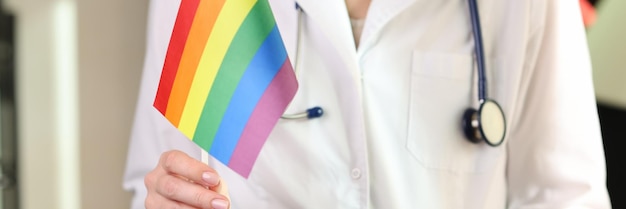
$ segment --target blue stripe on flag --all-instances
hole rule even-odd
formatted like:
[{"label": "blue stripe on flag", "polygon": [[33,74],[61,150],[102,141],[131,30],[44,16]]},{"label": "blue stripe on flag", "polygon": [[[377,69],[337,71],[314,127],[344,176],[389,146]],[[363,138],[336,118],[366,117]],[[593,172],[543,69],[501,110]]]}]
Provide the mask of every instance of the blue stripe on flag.
[{"label": "blue stripe on flag", "polygon": [[287,58],[287,54],[276,25],[274,27],[257,52],[242,77],[232,97],[229,105],[225,112],[220,125],[213,142],[210,153],[212,155],[227,166],[249,118],[261,97]]}]

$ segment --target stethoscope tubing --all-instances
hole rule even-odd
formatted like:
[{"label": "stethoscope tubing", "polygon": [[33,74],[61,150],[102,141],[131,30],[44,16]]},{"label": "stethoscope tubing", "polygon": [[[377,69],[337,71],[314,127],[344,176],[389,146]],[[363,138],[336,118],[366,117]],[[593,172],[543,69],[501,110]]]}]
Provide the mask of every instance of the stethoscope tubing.
[{"label": "stethoscope tubing", "polygon": [[[477,71],[478,77],[478,100],[481,104],[486,101],[487,97],[487,91],[486,93],[487,84],[484,58],[484,54],[482,38],[482,33],[478,8],[476,0],[468,0],[469,6],[472,29],[474,41],[475,58],[478,69]],[[296,51],[294,67],[296,77],[299,69],[300,41],[300,32],[302,28],[301,20],[303,11],[302,7],[296,2],[295,7],[297,11],[297,24]],[[293,114],[285,114],[280,118],[287,119],[314,118],[321,117],[322,114],[314,115],[310,115],[312,107],[304,112]],[[320,109],[322,113],[324,111],[320,107],[314,107]]]},{"label": "stethoscope tubing", "polygon": [[[483,46],[481,25],[480,21],[480,17],[476,0],[468,0],[469,6],[472,29],[474,41],[475,46],[474,47],[476,59],[476,63],[478,68],[478,98],[480,103],[484,102],[488,96],[486,91],[487,87],[486,70]],[[297,19],[298,23],[297,30],[297,50],[294,64],[296,72],[299,67],[298,63],[299,59],[300,42],[301,18],[303,10],[301,6],[296,2],[295,4],[295,8],[298,12],[297,13]]]},{"label": "stethoscope tubing", "polygon": [[468,0],[469,2],[470,14],[473,34],[475,46],[475,53],[478,70],[478,98],[480,103],[484,102],[487,97],[486,86],[487,80],[486,82],[484,55],[483,49],[482,34],[479,14],[477,5],[476,0]]}]

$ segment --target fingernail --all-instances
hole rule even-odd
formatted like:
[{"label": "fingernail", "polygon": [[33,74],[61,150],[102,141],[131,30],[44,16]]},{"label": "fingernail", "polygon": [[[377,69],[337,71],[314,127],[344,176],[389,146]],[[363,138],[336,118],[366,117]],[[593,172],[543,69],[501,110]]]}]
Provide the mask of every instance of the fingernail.
[{"label": "fingernail", "polygon": [[215,186],[219,184],[219,177],[216,175],[210,172],[204,172],[202,175],[202,179],[210,186]]},{"label": "fingernail", "polygon": [[211,201],[211,206],[212,204],[213,209],[228,209],[228,202],[224,200],[220,199],[215,199]]}]

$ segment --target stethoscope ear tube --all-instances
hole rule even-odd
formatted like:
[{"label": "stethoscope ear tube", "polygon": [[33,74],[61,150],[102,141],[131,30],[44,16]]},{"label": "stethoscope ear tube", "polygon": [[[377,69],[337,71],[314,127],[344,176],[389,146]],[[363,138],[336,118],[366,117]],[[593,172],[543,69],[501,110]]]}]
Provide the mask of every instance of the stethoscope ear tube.
[{"label": "stethoscope ear tube", "polygon": [[318,118],[322,116],[323,116],[324,112],[322,108],[318,106],[307,109],[305,112],[304,112],[293,114],[284,114],[280,117],[283,119],[311,119]]},{"label": "stethoscope ear tube", "polygon": [[[302,13],[304,12],[301,6],[296,1],[295,8],[297,12],[297,20],[296,43],[296,53],[294,63],[294,70],[296,74],[299,68],[300,42],[301,42],[300,37],[302,28]],[[318,106],[310,108],[303,112],[292,114],[283,114],[280,119],[311,119],[318,118],[323,116],[324,112],[323,108]]]}]

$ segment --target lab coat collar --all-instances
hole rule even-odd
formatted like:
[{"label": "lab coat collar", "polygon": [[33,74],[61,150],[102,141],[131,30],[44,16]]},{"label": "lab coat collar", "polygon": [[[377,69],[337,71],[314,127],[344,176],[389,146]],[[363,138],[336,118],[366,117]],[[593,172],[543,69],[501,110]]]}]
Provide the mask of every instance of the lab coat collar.
[{"label": "lab coat collar", "polygon": [[[329,0],[296,0],[296,3],[300,6],[307,17],[311,19],[313,23],[321,27],[328,38],[336,48],[339,54],[358,85],[360,78],[360,73],[357,54],[346,5],[345,1]],[[372,0],[361,39],[361,44],[359,52],[366,51],[372,44],[375,36],[384,26],[390,20],[417,0]]]},{"label": "lab coat collar", "polygon": [[[354,41],[352,33],[345,1],[329,0],[296,0],[308,17],[312,19],[314,23],[325,29],[324,32],[337,48],[341,57],[346,63],[348,68],[358,69],[357,58]],[[367,18],[361,38],[361,47],[358,51],[363,51],[373,43],[373,37],[394,17],[417,0],[372,0],[368,13]]]},{"label": "lab coat collar", "polygon": [[332,43],[336,47],[341,58],[347,66],[346,67],[352,70],[358,70],[356,51],[350,23],[345,1],[329,0],[296,0],[302,9],[305,15],[312,20],[312,22],[322,28],[324,33]]},{"label": "lab coat collar", "polygon": [[365,25],[362,33],[361,40],[361,45],[359,51],[361,53],[371,46],[376,36],[382,29],[391,19],[399,14],[417,0],[372,0],[367,16]]}]

